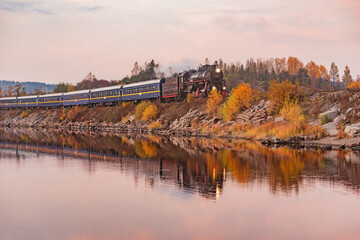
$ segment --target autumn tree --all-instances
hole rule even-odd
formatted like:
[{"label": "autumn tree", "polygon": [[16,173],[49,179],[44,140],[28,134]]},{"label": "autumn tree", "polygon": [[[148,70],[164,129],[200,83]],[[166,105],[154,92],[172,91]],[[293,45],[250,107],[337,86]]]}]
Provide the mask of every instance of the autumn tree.
[{"label": "autumn tree", "polygon": [[233,120],[235,116],[235,114],[242,110],[249,108],[253,100],[254,96],[253,91],[249,84],[243,83],[237,87],[233,89],[227,101],[224,105],[223,110],[224,120],[227,121]]},{"label": "autumn tree", "polygon": [[268,97],[271,102],[272,106],[272,110],[276,113],[278,113],[283,107],[287,101],[297,101],[301,99],[303,94],[303,90],[302,89],[299,85],[298,83],[293,84],[292,82],[288,80],[281,82],[278,81],[280,80],[271,80],[268,92]]},{"label": "autumn tree", "polygon": [[68,83],[64,83],[62,82],[58,84],[57,85],[54,90],[53,92],[56,93],[62,93],[66,92],[69,86],[69,84]]},{"label": "autumn tree", "polygon": [[207,100],[206,106],[207,108],[207,113],[214,113],[217,108],[221,102],[222,100],[222,96],[216,89],[212,89],[214,90],[211,90]]},{"label": "autumn tree", "polygon": [[320,77],[325,80],[329,80],[329,75],[327,70],[325,66],[324,65],[320,65],[319,67]]},{"label": "autumn tree", "polygon": [[342,80],[345,86],[347,86],[353,81],[350,70],[348,66],[349,65],[346,65],[344,71],[344,76],[343,74]]},{"label": "autumn tree", "polygon": [[24,86],[21,84],[19,83],[15,85],[14,90],[15,96],[24,96],[26,95],[26,91]]},{"label": "autumn tree", "polygon": [[298,58],[289,56],[287,62],[287,70],[290,75],[296,75],[300,69],[304,67],[304,65]]},{"label": "autumn tree", "polygon": [[14,91],[14,86],[12,85],[11,84],[5,92],[5,96],[11,97],[12,95],[13,97]]},{"label": "autumn tree", "polygon": [[69,84],[67,90],[67,92],[75,91],[75,86],[71,84]]},{"label": "autumn tree", "polygon": [[307,67],[305,67],[308,72],[308,74],[311,80],[314,81],[320,78],[320,71],[319,67],[315,62],[311,61],[305,66]]},{"label": "autumn tree", "polygon": [[339,82],[340,80],[339,71],[337,66],[333,61],[330,68],[330,81],[335,82]]},{"label": "autumn tree", "polygon": [[37,95],[43,95],[45,93],[41,88],[37,88],[33,90],[32,93],[32,94]]},{"label": "autumn tree", "polygon": [[137,60],[134,64],[134,66],[131,72],[132,77],[133,76],[138,75],[141,70],[141,68],[138,63]]},{"label": "autumn tree", "polygon": [[276,58],[275,61],[275,70],[276,74],[280,74],[281,72],[285,72],[286,70],[286,59],[285,57],[283,58]]}]

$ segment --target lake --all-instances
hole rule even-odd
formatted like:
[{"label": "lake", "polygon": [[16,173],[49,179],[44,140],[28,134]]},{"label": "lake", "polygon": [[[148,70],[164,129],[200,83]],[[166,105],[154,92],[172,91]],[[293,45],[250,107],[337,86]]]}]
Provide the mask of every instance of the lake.
[{"label": "lake", "polygon": [[156,136],[105,136],[80,133],[74,134],[64,132],[2,129],[0,135],[0,240],[30,239],[64,239],[71,240],[114,239],[360,239],[360,153],[347,150],[337,150],[327,151],[319,149],[296,150],[284,147],[268,148],[256,142],[223,139],[163,138]]}]

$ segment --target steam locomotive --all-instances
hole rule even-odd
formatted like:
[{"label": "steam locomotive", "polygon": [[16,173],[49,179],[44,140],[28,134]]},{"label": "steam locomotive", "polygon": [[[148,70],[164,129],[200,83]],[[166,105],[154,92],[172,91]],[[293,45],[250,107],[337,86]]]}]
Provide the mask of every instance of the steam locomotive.
[{"label": "steam locomotive", "polygon": [[223,94],[227,92],[221,69],[216,65],[203,65],[197,70],[192,70],[173,75],[173,77],[145,81],[123,85],[119,85],[93,89],[75,91],[64,93],[58,93],[28,96],[0,98],[0,109],[17,108],[57,107],[64,107],[82,105],[92,106],[101,104],[106,105],[119,103],[126,101],[138,102],[142,100],[160,99],[161,102],[179,101],[184,99],[188,94],[192,94],[196,96],[207,96],[212,89],[215,89]]}]

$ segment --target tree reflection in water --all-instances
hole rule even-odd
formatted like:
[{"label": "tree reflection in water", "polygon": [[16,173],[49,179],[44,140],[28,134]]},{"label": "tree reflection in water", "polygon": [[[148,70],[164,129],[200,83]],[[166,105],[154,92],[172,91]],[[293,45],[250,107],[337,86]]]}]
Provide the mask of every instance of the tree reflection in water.
[{"label": "tree reflection in water", "polygon": [[[289,149],[285,147],[275,148],[267,148],[256,142],[222,139],[211,139],[161,138],[157,136],[106,136],[86,134],[74,134],[63,132],[3,129],[0,133],[0,156],[18,160],[26,158],[26,153],[31,151],[39,155],[46,154],[57,155],[62,158],[73,157],[89,160],[86,167],[90,174],[96,171],[96,161],[109,162],[109,167],[117,167],[126,172],[132,173],[136,182],[140,175],[145,176],[147,186],[153,186],[159,181],[165,181],[174,184],[184,191],[191,192],[197,192],[202,196],[211,199],[220,197],[225,181],[231,181],[245,187],[255,184],[268,185],[271,193],[276,194],[298,194],[304,184],[310,185],[317,181],[324,181],[333,184],[341,184],[351,191],[359,193],[360,181],[360,153],[347,150],[324,151],[320,149],[302,150]],[[10,152],[5,149],[15,150]]]}]

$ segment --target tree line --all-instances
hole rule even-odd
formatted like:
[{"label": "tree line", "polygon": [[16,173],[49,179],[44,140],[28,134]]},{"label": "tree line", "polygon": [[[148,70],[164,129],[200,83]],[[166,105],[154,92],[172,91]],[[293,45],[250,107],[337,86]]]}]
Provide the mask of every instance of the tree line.
[{"label": "tree line", "polygon": [[[340,80],[340,70],[333,61],[328,70],[324,65],[319,65],[312,61],[308,62],[306,65],[296,57],[288,57],[263,59],[261,58],[256,59],[250,58],[243,65],[239,62],[231,63],[226,63],[221,59],[214,61],[222,69],[228,89],[231,90],[242,83],[248,83],[255,89],[266,91],[269,87],[270,82],[273,80],[284,81],[288,80],[315,91],[318,90],[331,90],[342,89],[347,87],[354,88],[360,88],[360,75],[354,81],[350,69],[346,64],[342,78]],[[79,90],[90,89],[122,84],[126,84],[153,79],[165,77],[166,73],[159,71],[160,64],[155,62],[155,59],[145,63],[141,65],[136,61],[130,75],[120,80],[110,80],[98,79],[94,74],[90,73],[81,81],[75,85],[63,82],[59,83],[54,89],[53,93],[59,93]],[[49,93],[40,86],[29,93],[26,92],[25,87],[20,84],[11,85],[5,90],[0,92],[0,96],[4,97],[32,95],[39,95]],[[205,58],[205,64],[209,64],[209,59]],[[169,68],[171,73],[171,66]]]}]

